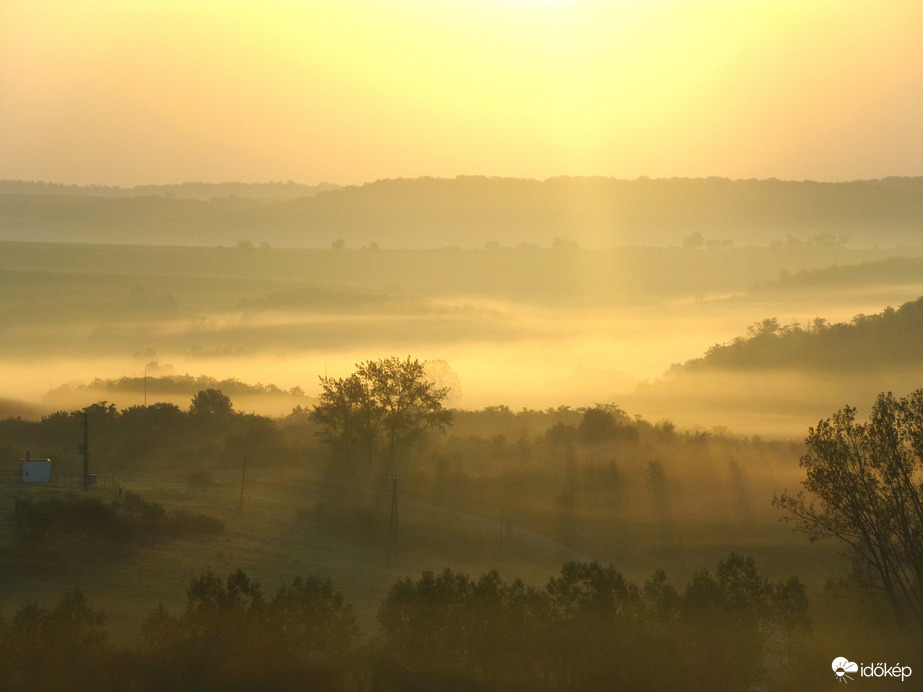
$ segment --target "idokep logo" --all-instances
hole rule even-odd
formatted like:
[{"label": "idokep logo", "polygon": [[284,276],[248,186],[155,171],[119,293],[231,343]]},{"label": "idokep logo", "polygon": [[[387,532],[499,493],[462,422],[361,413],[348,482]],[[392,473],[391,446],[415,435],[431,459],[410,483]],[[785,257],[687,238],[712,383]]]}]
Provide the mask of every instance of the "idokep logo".
[{"label": "idokep logo", "polygon": [[902,682],[911,676],[913,670],[908,666],[892,665],[886,663],[864,664],[859,664],[850,661],[844,657],[838,657],[832,661],[832,668],[837,678],[837,682],[846,683],[855,679],[850,673],[854,674],[858,673],[860,677],[879,678],[891,678],[898,679]]},{"label": "idokep logo", "polygon": [[832,667],[837,677],[837,682],[846,682],[854,679],[847,673],[857,673],[859,669],[858,664],[849,661],[843,657],[838,657],[833,660]]}]

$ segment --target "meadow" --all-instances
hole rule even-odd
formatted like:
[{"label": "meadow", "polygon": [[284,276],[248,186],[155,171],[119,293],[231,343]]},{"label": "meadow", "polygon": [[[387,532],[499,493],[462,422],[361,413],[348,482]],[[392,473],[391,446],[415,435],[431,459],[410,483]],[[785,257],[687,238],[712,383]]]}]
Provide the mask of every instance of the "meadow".
[{"label": "meadow", "polygon": [[[918,247],[854,248],[822,238],[763,246],[628,247],[590,251],[567,244],[474,250],[279,249],[242,243],[235,247],[148,247],[4,242],[0,262],[4,296],[0,364],[5,384],[0,408],[0,617],[11,623],[28,602],[51,604],[75,586],[105,617],[110,641],[137,653],[149,644],[144,628],[161,603],[165,613],[182,614],[194,579],[243,571],[269,594],[301,577],[329,578],[353,609],[369,651],[388,651],[394,631],[382,630],[379,614],[399,583],[449,571],[476,579],[496,569],[503,584],[545,592],[565,564],[608,565],[640,590],[662,570],[679,594],[688,593],[706,572],[752,557],[767,588],[796,576],[807,598],[810,633],[801,641],[802,659],[857,642],[885,657],[906,644],[891,620],[875,616],[875,599],[844,610],[857,596],[849,564],[834,541],[811,544],[771,503],[775,495],[800,487],[807,429],[845,404],[867,407],[879,391],[909,392],[921,374],[911,346],[918,331],[915,300],[923,291]],[[382,473],[353,465],[321,442],[311,411],[318,402],[320,377],[343,377],[364,359],[409,355],[424,361],[428,379],[447,391],[455,422],[400,459],[398,494]],[[55,480],[42,488],[19,483],[18,460],[27,452],[54,460]],[[223,418],[200,417],[193,402],[202,390],[221,390],[234,404]],[[81,414],[90,419],[94,488],[80,490]],[[841,368],[824,356],[859,343],[872,354],[879,339],[888,358],[855,357]],[[96,518],[30,527],[28,507],[38,513],[87,511]],[[389,539],[392,501],[400,507],[396,542]],[[601,435],[591,424],[601,416],[612,420]]]},{"label": "meadow", "polygon": [[[457,411],[451,430],[399,459],[397,491],[376,469],[336,455],[316,441],[317,427],[303,410],[279,420],[234,411],[222,420],[174,409],[171,428],[161,419],[150,445],[137,433],[138,416],[168,411],[163,405],[118,409],[89,406],[96,485],[82,491],[80,461],[59,453],[50,485],[20,484],[14,464],[5,463],[0,488],[0,625],[9,624],[14,642],[28,616],[55,623],[71,598],[89,605],[67,621],[88,642],[83,666],[95,661],[90,677],[70,678],[82,669],[49,651],[53,663],[32,681],[68,689],[119,689],[130,682],[141,689],[200,689],[205,686],[268,684],[283,690],[312,678],[322,690],[427,688],[518,689],[521,684],[596,690],[603,680],[621,680],[632,690],[668,682],[679,689],[733,689],[758,681],[773,690],[823,681],[828,651],[856,645],[880,657],[899,655],[911,661],[915,645],[875,598],[858,590],[839,544],[813,544],[781,520],[772,496],[800,485],[799,443],[653,424],[610,406],[582,409]],[[303,580],[331,580],[360,635],[331,659],[303,668],[297,657],[266,671],[262,646],[271,646],[275,616],[250,589],[269,597]],[[79,437],[81,411],[31,421],[0,421],[3,438],[21,446]],[[493,635],[509,642],[537,636],[531,655],[509,646],[497,657],[478,652]],[[541,652],[545,673],[513,665]],[[631,627],[638,629],[637,652],[624,637]],[[601,658],[586,637],[612,648]],[[239,651],[228,632],[253,643]],[[398,503],[396,534],[392,534],[391,502]],[[0,674],[20,669],[8,660]],[[438,656],[427,647],[450,647]]]},{"label": "meadow", "polygon": [[[311,421],[293,415],[247,440],[242,419],[226,430],[157,432],[171,442],[140,443],[125,411],[116,419],[94,421],[93,466],[100,483],[90,494],[113,499],[128,491],[171,509],[204,514],[225,524],[220,534],[160,540],[118,556],[97,548],[91,535],[85,555],[76,540],[64,541],[67,568],[37,580],[17,578],[18,568],[6,570],[5,606],[46,593],[49,582],[117,581],[116,574],[130,564],[140,574],[116,590],[123,602],[145,603],[144,593],[168,594],[167,584],[179,584],[197,569],[242,567],[272,583],[305,571],[331,574],[348,594],[366,604],[397,575],[445,565],[475,573],[494,567],[537,582],[568,558],[615,563],[626,575],[640,580],[661,567],[682,580],[731,551],[745,549],[760,559],[769,573],[797,572],[817,587],[829,576],[830,548],[813,546],[779,521],[780,513],[769,505],[774,494],[798,484],[798,444],[679,429],[625,418],[621,438],[585,440],[578,431],[585,413],[569,409],[515,413],[500,406],[475,412],[458,412],[451,432],[405,462],[399,495],[401,533],[398,565],[389,567],[385,558],[391,485],[377,477],[360,484],[344,462],[336,463],[315,440]],[[66,436],[55,462],[56,480],[51,487],[24,487],[15,476],[15,463],[6,463],[3,522],[8,565],[17,566],[17,555],[56,556],[55,540],[24,540],[16,531],[12,512],[17,498],[74,493],[80,481],[80,459],[68,456]],[[17,431],[9,422],[3,426],[5,440],[33,446],[52,437],[49,423],[21,424]],[[77,417],[56,424],[79,439]],[[171,598],[182,598],[182,589],[174,589]]]}]

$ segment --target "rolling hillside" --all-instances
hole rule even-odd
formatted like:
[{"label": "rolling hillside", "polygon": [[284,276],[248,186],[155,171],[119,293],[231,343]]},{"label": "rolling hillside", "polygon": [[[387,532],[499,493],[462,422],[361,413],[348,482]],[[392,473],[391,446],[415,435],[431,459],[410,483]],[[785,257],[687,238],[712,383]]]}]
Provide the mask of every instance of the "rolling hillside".
[{"label": "rolling hillside", "polygon": [[773,316],[751,325],[747,334],[709,348],[703,356],[673,366],[663,377],[640,385],[624,402],[649,417],[666,416],[681,424],[693,425],[704,420],[721,420],[734,430],[799,437],[814,423],[846,405],[868,407],[878,393],[890,391],[903,396],[923,385],[923,297],[874,314],[857,314],[848,322],[831,323],[819,317],[808,324],[783,324]]},{"label": "rolling hillside", "polygon": [[243,241],[289,247],[327,247],[341,238],[349,248],[374,244],[392,248],[479,247],[494,243],[507,247],[533,242],[547,247],[557,239],[590,247],[633,245],[677,246],[686,241],[736,245],[849,241],[855,248],[918,242],[923,218],[923,178],[892,178],[844,183],[795,182],[774,180],[672,179],[551,178],[543,180],[462,176],[452,179],[423,178],[385,180],[337,189],[280,184],[255,190],[253,186],[217,185],[148,186],[127,191],[116,188],[85,188],[0,182],[0,240],[201,245],[233,245]]},{"label": "rolling hillside", "polygon": [[857,315],[848,323],[830,324],[820,317],[809,325],[782,325],[776,318],[769,318],[750,327],[746,336],[738,337],[731,342],[714,346],[703,356],[674,367],[675,371],[705,372],[711,370],[730,370],[755,372],[785,369],[819,372],[841,371],[850,374],[868,374],[901,368],[923,366],[923,297],[895,308],[889,307],[879,314]]}]

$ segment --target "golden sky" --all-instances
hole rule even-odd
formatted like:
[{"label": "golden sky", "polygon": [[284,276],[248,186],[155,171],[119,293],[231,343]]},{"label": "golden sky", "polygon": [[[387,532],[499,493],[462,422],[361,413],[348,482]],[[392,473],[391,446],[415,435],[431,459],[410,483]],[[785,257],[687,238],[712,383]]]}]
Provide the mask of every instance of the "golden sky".
[{"label": "golden sky", "polygon": [[389,177],[472,174],[543,178],[556,175],[669,176],[843,180],[923,173],[923,1],[905,0],[5,0],[0,5],[0,179],[29,179],[64,183],[131,185],[147,183],[292,180],[349,184]]}]

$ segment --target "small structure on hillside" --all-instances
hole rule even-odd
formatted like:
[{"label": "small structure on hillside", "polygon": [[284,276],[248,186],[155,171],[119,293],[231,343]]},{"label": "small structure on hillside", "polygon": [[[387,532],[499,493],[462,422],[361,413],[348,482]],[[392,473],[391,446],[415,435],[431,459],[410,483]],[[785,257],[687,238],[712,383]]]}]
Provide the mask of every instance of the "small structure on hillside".
[{"label": "small structure on hillside", "polygon": [[26,483],[48,483],[51,479],[51,473],[52,463],[50,459],[32,459],[27,451],[26,458],[20,461],[20,468],[21,482]]}]

